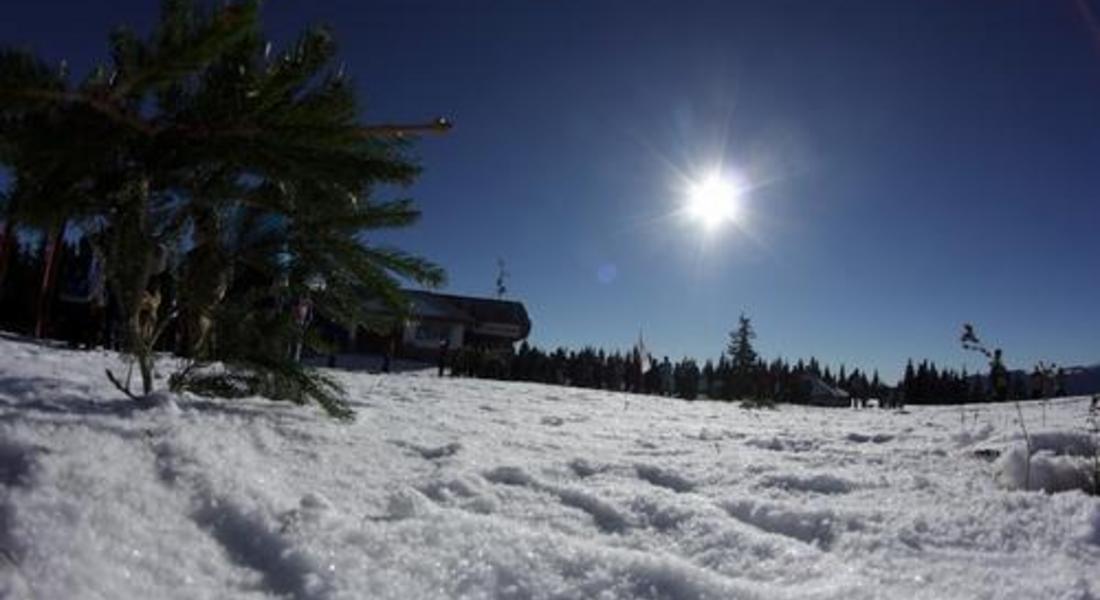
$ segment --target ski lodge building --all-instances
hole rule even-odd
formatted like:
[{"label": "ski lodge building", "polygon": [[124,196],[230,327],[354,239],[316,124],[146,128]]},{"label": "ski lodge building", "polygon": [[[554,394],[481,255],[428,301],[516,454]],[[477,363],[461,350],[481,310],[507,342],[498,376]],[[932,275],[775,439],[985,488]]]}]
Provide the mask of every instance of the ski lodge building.
[{"label": "ski lodge building", "polygon": [[[388,333],[377,333],[361,328],[354,332],[349,332],[345,351],[360,354],[383,354],[389,351],[402,358],[435,360],[445,340],[449,351],[465,348],[476,348],[484,350],[511,350],[515,344],[529,336],[532,324],[524,305],[517,301],[445,294],[418,290],[403,290],[409,301],[409,314]],[[381,318],[392,318],[396,316],[379,303],[370,308]]]}]

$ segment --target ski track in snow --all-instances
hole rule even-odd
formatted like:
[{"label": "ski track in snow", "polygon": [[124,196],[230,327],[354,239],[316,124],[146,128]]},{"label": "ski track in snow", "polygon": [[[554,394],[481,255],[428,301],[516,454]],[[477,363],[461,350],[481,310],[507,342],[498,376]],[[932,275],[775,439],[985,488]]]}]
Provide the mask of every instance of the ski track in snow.
[{"label": "ski track in snow", "polygon": [[[222,401],[159,393],[144,409],[121,397],[103,378],[103,368],[120,366],[111,353],[70,351],[0,336],[0,598],[609,598],[1090,598],[1100,591],[1100,501],[1081,492],[1020,491],[1026,460],[1012,406],[912,407],[906,413],[783,406],[774,411],[747,411],[729,403],[693,402],[519,383],[439,379],[425,373],[381,376],[338,372],[360,414],[354,424],[337,423],[314,409],[253,399]],[[1025,404],[1035,455],[1031,459],[1030,483],[1055,488],[1074,486],[1081,458],[1097,448],[1083,428],[1087,399],[1054,400],[1046,408]]]}]

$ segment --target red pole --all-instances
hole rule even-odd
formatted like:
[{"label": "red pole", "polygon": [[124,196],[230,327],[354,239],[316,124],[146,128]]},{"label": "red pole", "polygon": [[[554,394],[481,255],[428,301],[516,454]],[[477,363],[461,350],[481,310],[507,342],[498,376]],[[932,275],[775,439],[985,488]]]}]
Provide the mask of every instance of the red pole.
[{"label": "red pole", "polygon": [[48,321],[50,302],[55,284],[59,254],[65,228],[65,222],[60,227],[48,232],[44,260],[43,276],[40,288],[36,311],[35,337],[41,338],[45,336]]}]

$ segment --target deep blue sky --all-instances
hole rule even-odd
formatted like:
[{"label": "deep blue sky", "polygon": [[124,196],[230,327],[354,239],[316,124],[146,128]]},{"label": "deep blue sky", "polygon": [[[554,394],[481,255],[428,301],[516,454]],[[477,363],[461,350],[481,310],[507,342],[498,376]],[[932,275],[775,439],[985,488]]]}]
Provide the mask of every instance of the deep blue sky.
[{"label": "deep blue sky", "polygon": [[[333,25],[349,72],[362,88],[367,119],[374,121],[420,120],[444,114],[457,124],[451,134],[418,143],[424,176],[407,191],[425,212],[420,226],[383,238],[445,265],[453,293],[491,294],[498,256],[508,262],[511,296],[526,302],[536,343],[628,347],[642,330],[653,353],[715,358],[741,310],[752,316],[764,356],[817,356],[829,363],[880,369],[888,379],[897,376],[907,357],[928,357],[948,366],[981,365],[958,348],[959,325],[970,320],[1020,368],[1042,359],[1077,365],[1100,361],[1100,50],[1083,3],[1070,0],[987,0],[686,2],[356,1],[270,2],[264,13],[271,32],[283,41],[308,22]],[[155,19],[155,1],[61,2],[5,2],[0,39],[69,61],[78,73],[105,53],[105,31],[122,21],[144,30]],[[709,237],[673,214],[682,205],[682,178],[720,164],[758,186],[746,199],[744,224]]]}]

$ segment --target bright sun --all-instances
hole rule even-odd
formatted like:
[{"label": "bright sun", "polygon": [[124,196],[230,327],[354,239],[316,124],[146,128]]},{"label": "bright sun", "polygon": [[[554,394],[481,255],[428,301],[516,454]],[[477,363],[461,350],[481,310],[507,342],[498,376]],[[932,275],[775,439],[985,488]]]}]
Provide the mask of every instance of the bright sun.
[{"label": "bright sun", "polygon": [[705,229],[712,230],[737,219],[738,215],[738,191],[735,186],[720,174],[715,173],[700,182],[696,183],[690,188],[688,196],[687,213],[691,218],[701,223]]}]

